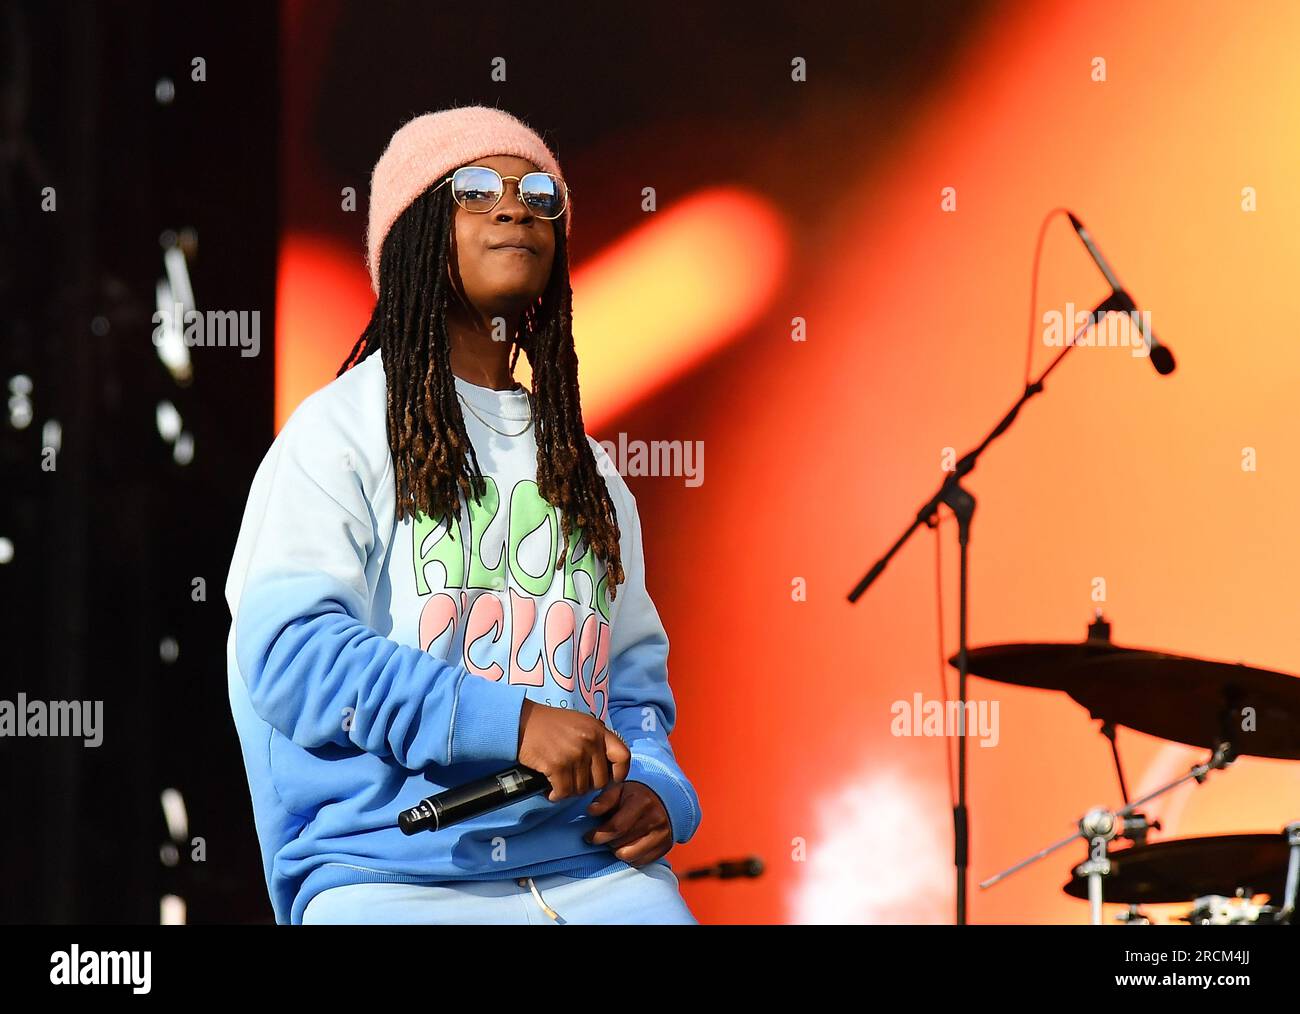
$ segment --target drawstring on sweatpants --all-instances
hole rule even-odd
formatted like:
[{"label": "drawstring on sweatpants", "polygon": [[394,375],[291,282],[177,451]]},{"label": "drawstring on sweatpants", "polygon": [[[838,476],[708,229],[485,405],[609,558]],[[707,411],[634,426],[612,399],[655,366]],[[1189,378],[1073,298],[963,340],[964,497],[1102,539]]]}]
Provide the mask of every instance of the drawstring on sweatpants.
[{"label": "drawstring on sweatpants", "polygon": [[519,886],[526,885],[530,887],[532,894],[544,912],[553,920],[558,920],[559,916],[544,900],[532,877],[518,879]]}]

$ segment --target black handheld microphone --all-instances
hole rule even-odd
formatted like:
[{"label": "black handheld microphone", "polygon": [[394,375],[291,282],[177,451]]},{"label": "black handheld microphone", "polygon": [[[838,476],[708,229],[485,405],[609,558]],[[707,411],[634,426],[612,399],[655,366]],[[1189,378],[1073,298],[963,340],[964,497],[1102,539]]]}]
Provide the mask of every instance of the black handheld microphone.
[{"label": "black handheld microphone", "polygon": [[[1074,229],[1115,294],[1123,300],[1132,310],[1136,310],[1136,305],[1104,258],[1080,220],[1071,212],[1066,211]],[[1168,347],[1158,341],[1153,329],[1146,328],[1139,312],[1134,318],[1138,328],[1147,344],[1151,361],[1158,374],[1167,375],[1173,372],[1176,366],[1173,354]]]},{"label": "black handheld microphone", "polygon": [[427,797],[418,805],[402,812],[398,818],[398,827],[408,836],[424,830],[436,831],[479,815],[508,805],[520,799],[552,790],[549,780],[538,771],[521,765],[515,765],[499,772]]},{"label": "black handheld microphone", "polygon": [[720,879],[753,878],[761,876],[764,871],[764,865],[761,859],[753,856],[742,859],[722,860],[712,865],[690,869],[683,874],[681,879],[699,879],[712,877]]}]

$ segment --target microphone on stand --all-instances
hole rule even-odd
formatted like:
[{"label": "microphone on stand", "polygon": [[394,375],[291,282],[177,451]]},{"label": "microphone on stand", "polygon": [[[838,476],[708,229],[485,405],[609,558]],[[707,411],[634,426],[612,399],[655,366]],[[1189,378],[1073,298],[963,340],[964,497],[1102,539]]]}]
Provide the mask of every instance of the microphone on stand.
[{"label": "microphone on stand", "polygon": [[398,827],[408,836],[427,830],[435,831],[506,806],[518,800],[552,790],[549,780],[540,772],[522,765],[514,765],[499,772],[444,791],[428,797],[416,806],[402,812],[398,818]]},{"label": "microphone on stand", "polygon": [[[1104,258],[1081,221],[1071,212],[1067,211],[1070,222],[1092,258],[1110,286],[1117,300],[1125,304],[1124,309],[1129,312],[1138,310],[1135,303]],[[1147,344],[1151,361],[1158,374],[1167,375],[1175,371],[1176,363],[1171,350],[1157,339],[1153,329],[1146,328],[1139,313],[1132,318]]]}]

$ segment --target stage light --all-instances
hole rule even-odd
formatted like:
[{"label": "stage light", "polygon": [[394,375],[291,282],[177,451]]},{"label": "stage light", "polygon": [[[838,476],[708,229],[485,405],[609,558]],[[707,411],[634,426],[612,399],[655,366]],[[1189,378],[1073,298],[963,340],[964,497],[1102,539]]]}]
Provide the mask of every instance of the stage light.
[{"label": "stage light", "polygon": [[178,790],[170,787],[163,790],[160,797],[164,817],[170,837],[175,841],[185,842],[188,837],[188,819],[186,806],[182,793]]},{"label": "stage light", "polygon": [[160,901],[160,925],[185,925],[187,916],[186,904],[183,898],[173,895],[166,895]]},{"label": "stage light", "polygon": [[62,425],[56,420],[52,419],[46,421],[42,429],[42,447],[51,448],[57,452],[62,449]]},{"label": "stage light", "polygon": [[188,352],[184,344],[182,322],[176,319],[174,308],[176,304],[171,289],[166,280],[160,280],[156,286],[156,309],[153,339],[159,358],[175,379],[190,376],[191,368]]},{"label": "stage light", "polygon": [[184,466],[192,463],[194,455],[194,441],[191,433],[182,433],[176,441],[173,452],[173,457],[177,464]]},{"label": "stage light", "polygon": [[26,429],[32,419],[32,409],[30,403],[25,399],[15,395],[9,401],[9,423],[15,429]]},{"label": "stage light", "polygon": [[186,249],[192,251],[196,243],[194,230],[186,228],[178,237],[168,229],[159,238],[165,246],[163,258],[166,277],[156,283],[156,300],[153,339],[159,357],[179,385],[186,386],[192,381],[193,367],[189,351],[184,340],[185,317],[195,308],[193,289],[188,272]]},{"label": "stage light", "polygon": [[631,232],[574,273],[574,341],[581,366],[584,418],[593,427],[685,372],[741,334],[767,309],[785,270],[789,242],[785,223],[772,204],[758,194],[735,188],[717,188],[696,193],[669,210],[650,215],[646,225]]},{"label": "stage light", "polygon": [[10,425],[15,429],[24,429],[31,423],[33,416],[33,408],[31,398],[31,394],[33,387],[31,378],[24,374],[17,374],[11,377],[8,385],[10,396],[8,400],[9,416]]},{"label": "stage light", "polygon": [[155,414],[158,431],[163,440],[169,444],[175,442],[182,429],[182,422],[180,414],[174,405],[169,401],[162,401],[157,405]]}]

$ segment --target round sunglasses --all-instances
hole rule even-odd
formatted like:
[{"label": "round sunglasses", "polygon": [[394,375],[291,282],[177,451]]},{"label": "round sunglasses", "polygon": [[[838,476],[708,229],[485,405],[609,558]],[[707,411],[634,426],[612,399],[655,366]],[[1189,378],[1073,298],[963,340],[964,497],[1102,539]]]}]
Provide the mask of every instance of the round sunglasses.
[{"label": "round sunglasses", "polygon": [[539,171],[530,172],[522,176],[503,176],[490,167],[473,165],[459,168],[437,185],[435,191],[447,183],[452,183],[452,194],[457,204],[467,212],[482,214],[492,211],[504,197],[506,181],[516,181],[519,199],[536,217],[546,220],[558,218],[568,207],[569,189],[562,179],[550,173]]}]

